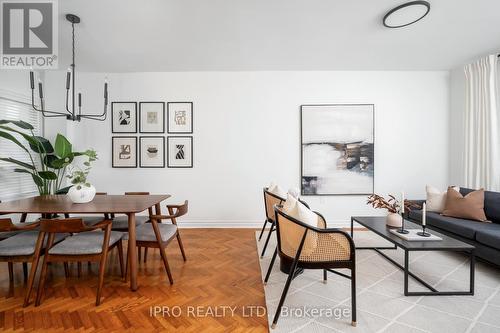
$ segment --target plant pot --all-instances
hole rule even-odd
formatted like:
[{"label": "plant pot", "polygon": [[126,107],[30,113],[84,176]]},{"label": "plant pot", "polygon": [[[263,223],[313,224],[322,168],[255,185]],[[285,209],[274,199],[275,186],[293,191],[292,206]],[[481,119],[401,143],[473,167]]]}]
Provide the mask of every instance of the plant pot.
[{"label": "plant pot", "polygon": [[402,216],[396,213],[389,213],[386,218],[386,225],[390,227],[399,228],[402,226]]},{"label": "plant pot", "polygon": [[95,196],[96,192],[95,186],[91,185],[89,187],[84,184],[76,184],[70,188],[67,195],[69,196],[70,200],[74,203],[87,203],[93,200]]}]

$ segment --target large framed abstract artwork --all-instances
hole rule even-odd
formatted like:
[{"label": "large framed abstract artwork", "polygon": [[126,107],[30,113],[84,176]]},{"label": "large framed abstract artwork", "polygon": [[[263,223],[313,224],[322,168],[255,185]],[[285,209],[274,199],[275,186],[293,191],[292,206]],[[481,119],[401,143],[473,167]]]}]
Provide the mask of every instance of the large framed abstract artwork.
[{"label": "large framed abstract artwork", "polygon": [[333,105],[301,105],[301,195],[359,195],[372,194],[374,190],[374,104],[337,104]]}]

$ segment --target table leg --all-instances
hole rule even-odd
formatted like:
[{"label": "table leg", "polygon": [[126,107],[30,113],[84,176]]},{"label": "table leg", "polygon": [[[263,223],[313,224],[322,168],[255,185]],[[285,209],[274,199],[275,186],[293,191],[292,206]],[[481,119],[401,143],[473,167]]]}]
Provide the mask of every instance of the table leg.
[{"label": "table leg", "polygon": [[135,213],[128,213],[128,231],[129,235],[128,244],[128,252],[130,272],[130,289],[135,292],[138,288],[137,283],[137,273],[138,275],[137,266],[137,262],[136,239],[136,232],[135,217]]},{"label": "table leg", "polygon": [[[155,206],[155,214],[157,215],[161,215],[161,208],[160,203],[157,203]],[[160,221],[159,221],[160,223],[162,222]]]}]

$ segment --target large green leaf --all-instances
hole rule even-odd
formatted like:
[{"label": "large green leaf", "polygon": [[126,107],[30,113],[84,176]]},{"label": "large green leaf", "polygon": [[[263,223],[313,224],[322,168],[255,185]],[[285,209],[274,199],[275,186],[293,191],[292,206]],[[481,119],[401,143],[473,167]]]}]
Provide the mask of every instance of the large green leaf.
[{"label": "large green leaf", "polygon": [[38,174],[41,178],[48,180],[53,180],[57,179],[57,175],[54,172],[50,171],[39,171]]},{"label": "large green leaf", "polygon": [[65,158],[69,156],[72,152],[72,146],[70,142],[62,135],[58,134],[55,141],[55,151],[56,155],[60,158]]},{"label": "large green leaf", "polygon": [[26,173],[30,174],[33,172],[29,172],[31,171],[24,169],[16,168],[15,167],[14,172],[21,173]]},{"label": "large green leaf", "polygon": [[42,137],[38,136],[34,136],[32,137],[36,142],[36,144],[32,144],[30,141],[30,145],[31,149],[37,153],[43,153],[50,154],[54,152],[54,149],[51,143],[46,139]]},{"label": "large green leaf", "polygon": [[67,194],[69,190],[73,185],[72,185],[65,187],[57,190],[55,193],[56,194]]},{"label": "large green leaf", "polygon": [[15,164],[19,165],[26,168],[33,170],[35,169],[33,165],[27,163],[11,158],[0,158],[0,160],[1,160]]},{"label": "large green leaf", "polygon": [[23,132],[12,128],[7,126],[4,126],[0,125],[0,129],[2,129],[16,133],[20,134],[25,140],[27,140],[31,148],[36,152],[38,152],[37,150],[33,149],[33,146],[37,147],[38,146],[41,144],[36,140],[34,136],[29,135]]},{"label": "large green leaf", "polygon": [[17,140],[14,136],[9,133],[2,131],[0,131],[0,137],[2,137],[11,141],[18,145],[20,147],[27,152],[28,151],[26,147],[23,146],[19,140]]},{"label": "large green leaf", "polygon": [[44,182],[42,178],[36,174],[32,174],[32,177],[34,181],[37,186],[44,186]]},{"label": "large green leaf", "polygon": [[33,130],[35,128],[30,124],[28,123],[23,121],[5,120],[0,120],[0,125],[11,123],[23,129]]}]

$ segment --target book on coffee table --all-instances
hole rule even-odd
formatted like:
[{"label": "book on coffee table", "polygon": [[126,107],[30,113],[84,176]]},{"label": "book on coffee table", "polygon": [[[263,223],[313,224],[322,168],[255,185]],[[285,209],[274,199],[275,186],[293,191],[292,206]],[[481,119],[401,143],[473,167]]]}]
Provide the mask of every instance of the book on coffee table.
[{"label": "book on coffee table", "polygon": [[392,234],[396,235],[401,238],[408,241],[438,241],[442,240],[442,238],[438,236],[432,234],[428,237],[424,237],[417,234],[417,233],[422,231],[422,229],[405,229],[410,232],[407,234],[401,234],[396,231],[399,229],[389,229]]}]

